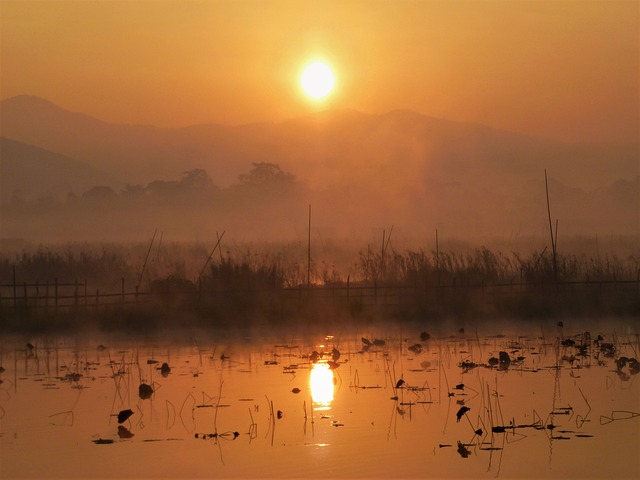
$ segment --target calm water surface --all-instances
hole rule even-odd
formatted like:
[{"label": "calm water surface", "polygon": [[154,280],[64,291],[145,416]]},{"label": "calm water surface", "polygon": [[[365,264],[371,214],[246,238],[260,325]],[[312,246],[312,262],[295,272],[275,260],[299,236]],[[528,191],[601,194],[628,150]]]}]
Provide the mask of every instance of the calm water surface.
[{"label": "calm water surface", "polygon": [[[266,339],[262,337],[218,338],[194,336],[188,339],[116,340],[107,337],[2,339],[0,362],[0,478],[256,478],[260,477],[473,478],[565,478],[588,477],[633,478],[640,477],[640,373],[631,359],[637,359],[640,347],[636,328],[585,332],[553,327],[546,332],[517,332],[513,334],[462,332],[420,338],[421,331],[367,331],[344,334]],[[147,398],[141,398],[140,384],[149,385],[154,392]],[[118,412],[132,410],[128,418],[118,418]],[[171,372],[160,369],[165,362]]]}]

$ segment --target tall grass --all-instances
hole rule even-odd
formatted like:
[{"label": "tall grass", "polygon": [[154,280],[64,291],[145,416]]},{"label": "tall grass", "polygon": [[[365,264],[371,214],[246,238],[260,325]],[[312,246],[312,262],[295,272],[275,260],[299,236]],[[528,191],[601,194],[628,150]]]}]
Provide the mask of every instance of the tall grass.
[{"label": "tall grass", "polygon": [[[424,249],[391,250],[383,256],[369,249],[356,252],[350,247],[342,249],[335,244],[319,248],[312,254],[311,273],[312,284],[335,284],[347,282],[380,282],[392,284],[411,284],[422,282],[434,285],[451,283],[470,284],[515,282],[534,283],[554,281],[552,253],[545,249],[525,253],[495,251],[483,246],[456,250],[429,251]],[[42,246],[11,254],[0,254],[0,284],[12,283],[14,268],[20,281],[84,281],[101,288],[119,288],[124,277],[128,285],[135,284],[142,271],[148,244],[77,244]],[[307,284],[307,247],[301,243],[230,244],[214,255],[203,280],[207,285],[213,283],[235,285],[241,277],[260,283],[265,282],[284,287]],[[608,281],[637,280],[640,273],[640,249],[623,256],[605,254],[558,252],[558,281]],[[155,243],[144,271],[143,286],[171,277],[195,282],[208,257],[209,246],[202,243],[182,243],[160,244]]]},{"label": "tall grass", "polygon": [[[328,241],[313,250],[310,275],[313,289],[317,284],[335,287],[367,285],[382,286],[404,286],[419,294],[401,303],[393,312],[398,318],[487,317],[493,316],[538,317],[579,314],[611,315],[640,315],[640,292],[601,289],[597,283],[635,281],[640,278],[640,251],[634,249],[624,256],[582,252],[557,252],[558,275],[556,280],[551,252],[544,249],[523,253],[492,250],[483,246],[433,250],[417,248],[400,250],[391,247],[383,254],[370,248],[357,251]],[[242,318],[249,321],[258,317],[268,323],[302,316],[330,318],[372,318],[373,312],[355,298],[347,302],[305,302],[301,292],[299,299],[286,292],[287,287],[307,286],[307,246],[301,243],[228,244],[215,253],[204,270],[212,246],[201,243],[154,243],[145,271],[140,292],[152,292],[159,301],[153,309],[121,311],[117,322],[105,312],[104,321],[112,327],[143,318],[152,325],[178,312],[181,319],[190,318],[204,324],[230,325]],[[17,283],[86,281],[94,291],[119,293],[124,281],[129,293],[137,284],[150,245],[141,244],[78,244],[43,246],[11,254],[0,254],[0,284],[11,285],[15,274]],[[594,282],[594,289],[552,288],[559,283]],[[501,289],[506,295],[492,296],[491,285],[517,285],[516,289]],[[469,289],[464,286],[483,287]]]},{"label": "tall grass", "polygon": [[[407,251],[403,253],[395,252],[383,261],[380,254],[370,252],[360,252],[359,268],[364,281],[380,281],[392,283],[405,283],[426,282],[432,284],[450,284],[455,280],[459,283],[468,284],[517,282],[524,283],[555,282],[552,254],[546,251],[535,251],[524,256],[514,252],[507,254],[492,251],[485,247],[479,247],[465,253],[451,251],[427,252],[421,250]],[[568,282],[629,280],[636,280],[640,272],[640,254],[631,254],[625,258],[614,256],[595,256],[586,254],[558,253],[557,257],[558,267],[558,280]]]}]

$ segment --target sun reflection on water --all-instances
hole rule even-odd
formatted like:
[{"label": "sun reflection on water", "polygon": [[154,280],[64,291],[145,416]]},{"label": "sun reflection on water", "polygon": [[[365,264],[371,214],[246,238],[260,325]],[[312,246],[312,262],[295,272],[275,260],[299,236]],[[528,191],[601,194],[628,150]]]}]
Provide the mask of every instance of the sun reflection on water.
[{"label": "sun reflection on water", "polygon": [[315,363],[310,373],[310,386],[312,398],[314,404],[314,408],[319,409],[329,409],[334,397],[334,391],[333,372],[327,363]]}]

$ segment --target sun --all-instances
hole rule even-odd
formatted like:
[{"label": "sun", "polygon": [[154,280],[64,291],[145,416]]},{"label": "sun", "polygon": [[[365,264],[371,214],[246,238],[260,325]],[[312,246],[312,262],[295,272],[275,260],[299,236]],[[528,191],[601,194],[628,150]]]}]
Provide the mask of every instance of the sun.
[{"label": "sun", "polygon": [[319,61],[315,61],[315,62],[308,64],[304,69],[300,78],[302,88],[307,95],[314,99],[322,99],[328,96],[333,89],[335,83],[335,79],[331,68],[326,63]]}]

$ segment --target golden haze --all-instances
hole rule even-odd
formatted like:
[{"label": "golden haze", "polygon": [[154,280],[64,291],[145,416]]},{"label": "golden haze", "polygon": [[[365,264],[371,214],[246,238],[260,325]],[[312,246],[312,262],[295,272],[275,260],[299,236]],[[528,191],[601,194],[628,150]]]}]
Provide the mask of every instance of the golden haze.
[{"label": "golden haze", "polygon": [[366,113],[383,113],[393,109],[409,109],[442,118],[483,123],[491,126],[567,140],[637,141],[639,128],[639,4],[635,1],[526,1],[324,2],[304,3],[285,1],[110,1],[98,2],[2,0],[1,30],[2,34],[2,99],[24,93],[43,97],[73,110],[84,112],[107,121],[172,126],[209,122],[237,124],[259,121],[280,121],[309,113],[317,108],[299,92],[297,72],[313,56],[327,56],[340,79],[340,88],[322,108],[354,109]]}]

